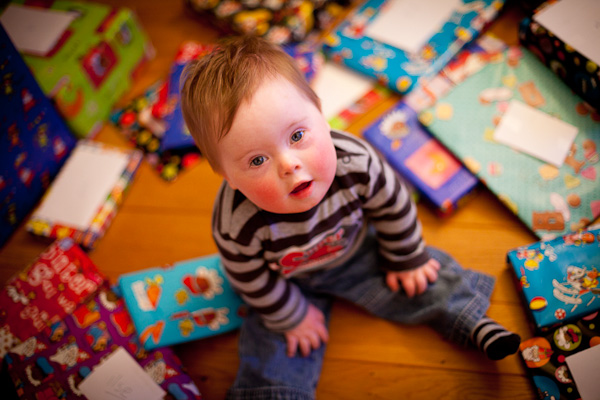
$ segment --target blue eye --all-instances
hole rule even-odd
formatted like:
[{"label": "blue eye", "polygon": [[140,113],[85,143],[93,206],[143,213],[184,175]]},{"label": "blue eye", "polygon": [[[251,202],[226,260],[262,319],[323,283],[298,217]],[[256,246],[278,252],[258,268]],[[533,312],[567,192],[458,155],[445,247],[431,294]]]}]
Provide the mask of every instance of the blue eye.
[{"label": "blue eye", "polygon": [[303,137],[305,132],[303,130],[299,130],[299,131],[294,132],[291,137],[292,142],[299,142]]},{"label": "blue eye", "polygon": [[257,156],[251,160],[251,166],[259,166],[263,164],[266,160],[267,159],[263,156]]}]

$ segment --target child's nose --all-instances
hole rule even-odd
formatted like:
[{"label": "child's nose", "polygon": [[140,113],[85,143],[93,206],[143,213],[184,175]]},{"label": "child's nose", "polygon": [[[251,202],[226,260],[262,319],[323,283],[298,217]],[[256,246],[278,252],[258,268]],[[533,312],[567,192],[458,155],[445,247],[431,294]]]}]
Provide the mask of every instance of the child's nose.
[{"label": "child's nose", "polygon": [[280,156],[279,160],[279,164],[280,176],[284,176],[292,174],[301,168],[301,164],[299,158],[294,155],[295,154],[289,153],[285,153]]}]

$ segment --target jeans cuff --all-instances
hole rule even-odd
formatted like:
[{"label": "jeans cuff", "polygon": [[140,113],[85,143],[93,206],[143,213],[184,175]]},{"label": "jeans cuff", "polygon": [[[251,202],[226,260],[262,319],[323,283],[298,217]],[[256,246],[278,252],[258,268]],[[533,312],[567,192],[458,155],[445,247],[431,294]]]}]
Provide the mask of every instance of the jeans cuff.
[{"label": "jeans cuff", "polygon": [[233,387],[229,389],[226,399],[231,400],[236,399],[243,400],[304,400],[315,400],[315,394],[298,388],[279,386],[275,386],[273,387],[241,388],[237,388]]}]

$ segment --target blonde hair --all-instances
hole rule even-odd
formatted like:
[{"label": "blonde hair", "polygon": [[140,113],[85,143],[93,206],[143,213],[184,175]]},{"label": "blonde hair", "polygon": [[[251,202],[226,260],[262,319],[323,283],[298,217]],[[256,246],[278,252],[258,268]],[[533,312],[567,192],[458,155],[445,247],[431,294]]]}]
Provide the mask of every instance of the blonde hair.
[{"label": "blonde hair", "polygon": [[215,172],[222,172],[216,149],[219,140],[229,132],[236,114],[242,102],[250,100],[259,85],[266,79],[280,76],[288,80],[320,110],[320,100],[310,86],[292,58],[279,47],[261,38],[252,36],[241,36],[224,39],[211,53],[189,63],[182,74],[181,89],[181,103],[184,120],[196,144]]}]

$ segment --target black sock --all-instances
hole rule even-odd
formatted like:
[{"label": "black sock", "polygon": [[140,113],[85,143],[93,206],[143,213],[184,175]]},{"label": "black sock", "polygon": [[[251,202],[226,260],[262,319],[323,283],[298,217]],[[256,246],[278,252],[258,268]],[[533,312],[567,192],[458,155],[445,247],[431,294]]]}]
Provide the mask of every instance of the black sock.
[{"label": "black sock", "polygon": [[493,360],[499,360],[518,351],[521,339],[519,335],[507,330],[496,322],[485,315],[477,324],[471,333],[471,337],[474,343],[479,349],[485,353],[487,357]]}]

